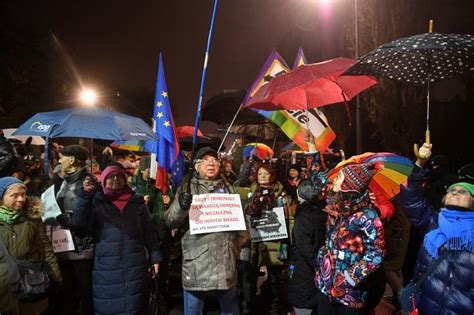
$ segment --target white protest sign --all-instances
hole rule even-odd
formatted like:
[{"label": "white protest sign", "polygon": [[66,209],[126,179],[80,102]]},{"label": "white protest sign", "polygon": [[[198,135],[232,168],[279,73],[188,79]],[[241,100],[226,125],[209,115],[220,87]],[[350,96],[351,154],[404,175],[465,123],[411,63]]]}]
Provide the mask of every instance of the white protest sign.
[{"label": "white protest sign", "polygon": [[51,230],[48,229],[49,235],[48,235],[51,241],[53,247],[53,251],[56,253],[70,251],[76,250],[75,249],[72,233],[67,229],[63,229],[59,226],[57,227],[51,227]]},{"label": "white protest sign", "polygon": [[41,196],[41,199],[43,203],[44,207],[44,212],[42,216],[42,220],[44,221],[49,218],[55,218],[62,213],[57,203],[54,192],[54,185],[53,185],[47,189]]},{"label": "white protest sign", "polygon": [[246,230],[246,226],[239,194],[225,194],[215,193],[213,194],[207,194],[193,195],[193,201],[189,213],[189,218],[190,234],[199,234],[226,231],[233,231]]},{"label": "white protest sign", "polygon": [[250,217],[250,230],[251,242],[257,242],[268,241],[273,240],[284,239],[288,238],[288,235],[283,207],[278,207],[271,210],[263,210],[261,216],[257,217]]}]

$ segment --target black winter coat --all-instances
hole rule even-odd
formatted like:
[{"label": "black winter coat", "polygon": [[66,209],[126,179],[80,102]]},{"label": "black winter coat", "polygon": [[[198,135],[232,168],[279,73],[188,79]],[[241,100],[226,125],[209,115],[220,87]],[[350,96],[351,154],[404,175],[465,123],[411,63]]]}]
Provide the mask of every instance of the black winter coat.
[{"label": "black winter coat", "polygon": [[162,259],[158,244],[157,235],[153,230],[150,215],[142,196],[133,195],[121,213],[107,198],[100,190],[92,198],[92,194],[88,194],[81,190],[77,199],[73,217],[73,224],[82,227],[89,227],[97,242],[95,250],[93,273],[93,291],[94,313],[99,314],[140,314],[145,312],[148,304],[148,274],[149,260],[152,264],[159,263]]},{"label": "black winter coat", "polygon": [[317,305],[317,296],[318,290],[315,284],[315,272],[318,250],[325,243],[326,213],[322,211],[322,204],[304,202],[304,204],[298,204],[293,231],[293,243],[291,253],[291,264],[290,268],[295,268],[290,272],[291,276],[288,285],[288,302],[295,307],[300,308],[315,309]]},{"label": "black winter coat", "polygon": [[[452,251],[428,277],[423,283],[421,287],[422,294],[420,302],[418,306],[421,314],[447,314],[451,315],[474,314],[474,253],[466,251]],[[412,222],[413,225],[426,228],[426,232],[433,230],[438,228],[438,215],[431,206],[429,206],[422,190],[401,186],[400,196],[400,200]],[[419,251],[414,273],[414,278],[415,282],[436,260],[429,256],[425,248],[421,246]],[[441,256],[445,248],[441,248],[439,253]]]}]

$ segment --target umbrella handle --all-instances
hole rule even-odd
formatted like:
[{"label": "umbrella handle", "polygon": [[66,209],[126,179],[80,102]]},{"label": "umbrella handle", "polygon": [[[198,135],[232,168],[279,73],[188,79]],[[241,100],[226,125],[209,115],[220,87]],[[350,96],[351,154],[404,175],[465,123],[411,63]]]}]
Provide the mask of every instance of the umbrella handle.
[{"label": "umbrella handle", "polygon": [[[419,148],[417,144],[414,144],[414,153],[417,158],[421,158],[422,159],[426,158],[425,156],[421,156],[419,153]],[[425,132],[425,143],[430,144],[430,131],[428,128]]]}]

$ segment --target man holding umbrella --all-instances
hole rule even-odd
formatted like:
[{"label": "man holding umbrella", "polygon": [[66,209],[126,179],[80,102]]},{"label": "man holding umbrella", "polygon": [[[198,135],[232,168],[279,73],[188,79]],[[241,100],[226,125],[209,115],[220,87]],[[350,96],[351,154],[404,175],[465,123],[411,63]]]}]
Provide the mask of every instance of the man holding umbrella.
[{"label": "man holding umbrella", "polygon": [[243,244],[249,241],[248,231],[230,232],[221,232],[192,235],[189,230],[188,219],[189,210],[191,206],[193,194],[229,193],[235,193],[235,189],[220,173],[220,162],[216,151],[208,146],[197,151],[194,161],[195,171],[190,181],[189,186],[187,181],[178,189],[175,200],[165,214],[165,220],[170,228],[180,228],[186,231],[182,239],[183,262],[182,271],[182,277],[184,292],[184,308],[185,314],[202,314],[205,296],[216,296],[220,306],[220,314],[239,314],[239,309],[236,290],[237,278],[236,262],[239,257],[239,251]]}]

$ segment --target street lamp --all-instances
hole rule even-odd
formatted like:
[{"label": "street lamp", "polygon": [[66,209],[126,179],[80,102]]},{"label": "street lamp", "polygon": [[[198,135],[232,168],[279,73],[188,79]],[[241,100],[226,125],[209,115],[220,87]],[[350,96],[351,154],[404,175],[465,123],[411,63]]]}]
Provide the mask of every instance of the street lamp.
[{"label": "street lamp", "polygon": [[97,100],[97,94],[94,90],[90,89],[85,89],[80,92],[80,99],[85,105],[90,106],[94,106]]}]

